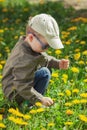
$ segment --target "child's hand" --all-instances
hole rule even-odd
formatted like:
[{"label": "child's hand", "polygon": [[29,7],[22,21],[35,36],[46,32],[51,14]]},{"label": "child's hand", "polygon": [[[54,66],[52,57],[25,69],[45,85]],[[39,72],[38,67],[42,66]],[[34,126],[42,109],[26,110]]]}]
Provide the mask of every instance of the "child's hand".
[{"label": "child's hand", "polygon": [[59,65],[59,69],[68,69],[69,65],[69,60],[63,59],[61,61],[60,59]]},{"label": "child's hand", "polygon": [[41,100],[42,104],[46,106],[50,106],[53,105],[54,102],[53,101],[50,97],[43,97]]}]

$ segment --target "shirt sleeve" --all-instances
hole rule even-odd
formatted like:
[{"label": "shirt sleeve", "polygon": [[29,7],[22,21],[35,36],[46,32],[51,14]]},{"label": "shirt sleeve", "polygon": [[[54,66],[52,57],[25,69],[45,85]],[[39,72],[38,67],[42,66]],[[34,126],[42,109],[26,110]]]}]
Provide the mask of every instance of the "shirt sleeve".
[{"label": "shirt sleeve", "polygon": [[21,60],[18,60],[15,65],[12,72],[13,78],[13,85],[14,85],[16,90],[18,94],[22,96],[24,99],[28,100],[32,103],[34,104],[35,102],[40,101],[40,100],[43,96],[35,90],[33,86],[34,78],[35,67],[34,63],[31,59],[27,60],[29,59],[26,60],[25,58]]},{"label": "shirt sleeve", "polygon": [[54,68],[59,69],[59,62],[61,61],[52,56],[50,56],[46,53],[42,53],[46,58],[48,62],[47,65],[48,68]]}]

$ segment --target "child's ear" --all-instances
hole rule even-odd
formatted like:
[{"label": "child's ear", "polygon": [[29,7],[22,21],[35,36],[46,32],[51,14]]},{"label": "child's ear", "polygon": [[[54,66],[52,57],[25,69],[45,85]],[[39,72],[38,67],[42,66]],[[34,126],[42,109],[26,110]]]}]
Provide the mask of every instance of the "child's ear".
[{"label": "child's ear", "polygon": [[33,39],[33,35],[31,34],[28,35],[30,41],[31,43]]}]

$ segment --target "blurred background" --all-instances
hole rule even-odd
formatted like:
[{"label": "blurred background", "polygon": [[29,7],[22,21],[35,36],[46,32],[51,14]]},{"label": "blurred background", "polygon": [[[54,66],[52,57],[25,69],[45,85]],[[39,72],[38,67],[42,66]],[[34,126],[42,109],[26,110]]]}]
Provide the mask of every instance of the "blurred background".
[{"label": "blurred background", "polygon": [[73,6],[76,10],[81,9],[87,9],[87,0],[26,0],[32,3],[46,2],[48,1],[55,2],[55,1],[58,2],[62,1],[65,5],[66,6]]}]

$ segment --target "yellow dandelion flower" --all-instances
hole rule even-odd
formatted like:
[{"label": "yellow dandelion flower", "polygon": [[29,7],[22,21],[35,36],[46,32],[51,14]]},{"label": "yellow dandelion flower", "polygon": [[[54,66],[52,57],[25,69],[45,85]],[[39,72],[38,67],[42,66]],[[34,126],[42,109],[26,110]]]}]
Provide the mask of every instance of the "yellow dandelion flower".
[{"label": "yellow dandelion flower", "polygon": [[83,55],[87,55],[87,50],[86,50],[82,52]]},{"label": "yellow dandelion flower", "polygon": [[59,96],[64,96],[64,93],[58,93]]},{"label": "yellow dandelion flower", "polygon": [[0,75],[0,79],[2,79],[2,77],[4,76]]},{"label": "yellow dandelion flower", "polygon": [[24,35],[24,32],[20,32],[20,35]]},{"label": "yellow dandelion flower", "polygon": [[26,120],[31,118],[31,116],[29,115],[23,115],[23,118],[26,119]]},{"label": "yellow dandelion flower", "polygon": [[71,91],[70,90],[66,90],[65,92],[67,96],[71,96]]},{"label": "yellow dandelion flower", "polygon": [[0,2],[4,2],[6,0],[0,0]]},{"label": "yellow dandelion flower", "polygon": [[54,122],[50,122],[49,124],[48,122],[48,126],[52,127],[53,126],[56,124]]},{"label": "yellow dandelion flower", "polygon": [[77,26],[73,26],[69,28],[68,27],[68,31],[70,31],[77,30]]},{"label": "yellow dandelion flower", "polygon": [[20,113],[18,109],[14,110],[16,109],[11,108],[8,110],[10,114],[11,113],[14,115],[21,117],[23,117],[23,114],[21,112]]},{"label": "yellow dandelion flower", "polygon": [[[74,41],[77,43],[78,43],[81,41],[79,40]],[[78,52],[78,51],[77,50],[77,52]]]},{"label": "yellow dandelion flower", "polygon": [[6,128],[6,126],[2,123],[0,123],[0,128]]},{"label": "yellow dandelion flower", "polygon": [[49,81],[51,82],[49,83],[54,84],[54,81],[52,80]]},{"label": "yellow dandelion flower", "polygon": [[62,31],[61,34],[66,34],[66,31]]},{"label": "yellow dandelion flower", "polygon": [[87,103],[87,100],[86,99],[82,99],[81,98],[80,103],[85,104]]},{"label": "yellow dandelion flower", "polygon": [[68,79],[68,75],[67,74],[63,74],[62,77],[62,81],[63,79],[64,83],[66,83]]},{"label": "yellow dandelion flower", "polygon": [[87,83],[87,79],[84,79],[83,82]]},{"label": "yellow dandelion flower", "polygon": [[36,110],[38,113],[43,112],[46,110],[44,108],[40,108]]},{"label": "yellow dandelion flower", "polygon": [[61,50],[57,50],[56,49],[55,54],[59,55],[63,52]]},{"label": "yellow dandelion flower", "polygon": [[0,52],[0,57],[2,57],[2,54]]},{"label": "yellow dandelion flower", "polygon": [[[67,33],[66,35],[65,33],[64,36],[63,34],[61,38],[64,39],[68,37]],[[65,43],[64,41],[63,43]]]},{"label": "yellow dandelion flower", "polygon": [[66,79],[68,79],[68,75],[67,74],[63,74],[62,77]]},{"label": "yellow dandelion flower", "polygon": [[6,62],[7,61],[4,60],[0,61],[1,64],[5,64]]},{"label": "yellow dandelion flower", "polygon": [[80,44],[85,45],[86,43],[86,41],[81,41]]},{"label": "yellow dandelion flower", "polygon": [[36,114],[37,112],[37,111],[32,109],[31,111],[30,109],[30,114]]},{"label": "yellow dandelion flower", "polygon": [[66,54],[65,59],[69,59],[69,56],[67,55]]},{"label": "yellow dandelion flower", "polygon": [[6,45],[5,50],[8,50],[10,48],[7,46]]},{"label": "yellow dandelion flower", "polygon": [[28,125],[28,123],[22,120],[24,119],[20,118],[14,118],[13,116],[9,116],[11,117],[8,117],[8,119],[16,124],[21,125]]},{"label": "yellow dandelion flower", "polygon": [[62,78],[62,80],[65,82],[63,83],[67,83],[67,79]]},{"label": "yellow dandelion flower", "polygon": [[66,45],[70,45],[71,43],[71,41],[69,40],[65,42]]},{"label": "yellow dandelion flower", "polygon": [[0,33],[4,33],[4,30],[2,29],[0,29]]},{"label": "yellow dandelion flower", "polygon": [[14,39],[18,39],[18,36],[14,36]]},{"label": "yellow dandelion flower", "polygon": [[10,53],[10,49],[9,48],[5,50],[7,53]]},{"label": "yellow dandelion flower", "polygon": [[87,18],[82,18],[82,22],[87,23]]},{"label": "yellow dandelion flower", "polygon": [[36,102],[35,105],[39,107],[43,106],[42,105],[42,103],[40,102]]},{"label": "yellow dandelion flower", "polygon": [[72,83],[75,81],[72,79],[69,81]]},{"label": "yellow dandelion flower", "polygon": [[53,101],[56,101],[56,98],[52,98]]},{"label": "yellow dandelion flower", "polygon": [[70,35],[70,32],[64,31],[62,31],[61,34],[66,35]]},{"label": "yellow dandelion flower", "polygon": [[67,111],[66,109],[66,114],[68,115],[72,115],[74,112],[72,110],[68,109]]},{"label": "yellow dandelion flower", "polygon": [[77,60],[80,58],[80,53],[76,53],[74,56],[74,59]]},{"label": "yellow dandelion flower", "polygon": [[64,123],[65,125],[69,125],[69,126],[74,124],[72,123],[74,122],[69,121]]},{"label": "yellow dandelion flower", "polygon": [[73,73],[79,73],[79,69],[76,67],[72,67],[71,70]]},{"label": "yellow dandelion flower", "polygon": [[48,54],[52,54],[52,51],[48,50],[47,52]]},{"label": "yellow dandelion flower", "polygon": [[83,22],[87,22],[87,19],[82,17],[77,17],[79,18],[76,18],[70,21],[75,22],[82,21]]},{"label": "yellow dandelion flower", "polygon": [[0,114],[0,120],[4,119],[3,118],[3,115]]},{"label": "yellow dandelion flower", "polygon": [[71,106],[72,106],[72,103],[68,102],[64,104],[66,105],[64,106],[68,106],[66,107]]},{"label": "yellow dandelion flower", "polygon": [[76,99],[71,102],[74,104],[80,104],[80,100]]},{"label": "yellow dandelion flower", "polygon": [[9,30],[7,27],[3,29],[6,31]]},{"label": "yellow dandelion flower", "polygon": [[83,65],[85,64],[85,62],[81,60],[78,62],[78,64]]},{"label": "yellow dandelion flower", "polygon": [[52,77],[57,78],[58,78],[59,74],[58,76],[58,72],[53,72],[52,75]]},{"label": "yellow dandelion flower", "polygon": [[80,96],[86,98],[87,98],[87,93],[81,93]]},{"label": "yellow dandelion flower", "polygon": [[87,123],[87,117],[86,116],[81,114],[80,116],[79,114],[79,118],[82,122],[83,121]]},{"label": "yellow dandelion flower", "polygon": [[2,84],[0,82],[0,87],[2,87]]},{"label": "yellow dandelion flower", "polygon": [[72,92],[73,93],[78,93],[79,91],[79,89],[75,88],[77,89],[73,89]]},{"label": "yellow dandelion flower", "polygon": [[75,49],[75,52],[80,52],[80,49]]},{"label": "yellow dandelion flower", "polygon": [[46,130],[46,128],[41,128],[41,130]]},{"label": "yellow dandelion flower", "polygon": [[3,67],[0,63],[0,69],[1,71]]}]

